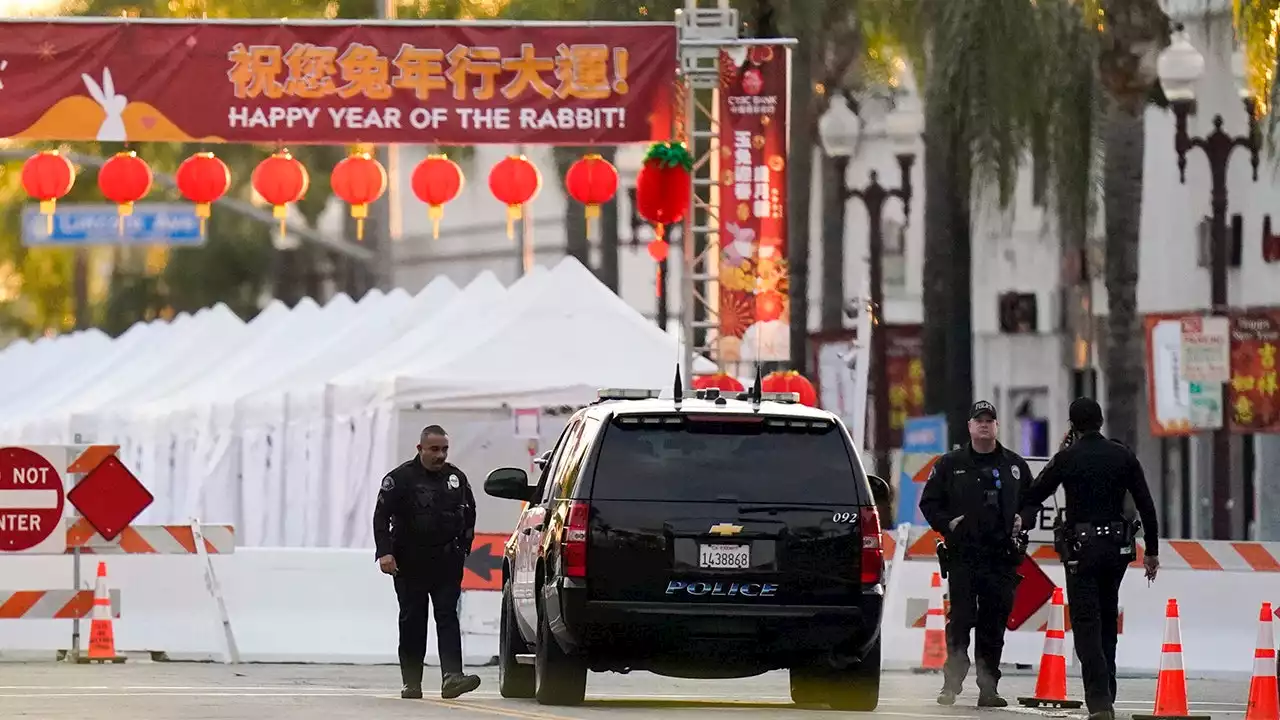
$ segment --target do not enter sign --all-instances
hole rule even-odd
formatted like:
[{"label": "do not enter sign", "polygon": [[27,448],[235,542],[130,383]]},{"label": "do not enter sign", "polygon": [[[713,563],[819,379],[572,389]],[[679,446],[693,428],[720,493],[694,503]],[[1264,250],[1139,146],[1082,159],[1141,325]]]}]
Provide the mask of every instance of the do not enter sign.
[{"label": "do not enter sign", "polygon": [[64,510],[65,498],[62,476],[57,466],[46,456],[30,448],[7,447],[0,449],[0,552],[20,552],[61,553],[65,551],[66,533],[62,519]]}]

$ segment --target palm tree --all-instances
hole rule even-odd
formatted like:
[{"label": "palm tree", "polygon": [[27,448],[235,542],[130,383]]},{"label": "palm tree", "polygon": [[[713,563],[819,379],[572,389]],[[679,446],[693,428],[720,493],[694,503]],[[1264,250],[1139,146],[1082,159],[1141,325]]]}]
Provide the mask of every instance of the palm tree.
[{"label": "palm tree", "polygon": [[1156,85],[1155,58],[1169,42],[1169,21],[1158,0],[1101,0],[1095,10],[1099,32],[1098,70],[1106,92],[1105,118],[1101,132],[1104,144],[1103,187],[1105,222],[1105,280],[1108,301],[1107,342],[1103,345],[1102,366],[1105,378],[1108,428],[1112,436],[1136,447],[1138,428],[1138,408],[1144,397],[1144,350],[1137,296],[1145,140],[1144,112]]},{"label": "palm tree", "polygon": [[1093,183],[1091,153],[1081,153],[1080,140],[1092,137],[1093,114],[1076,106],[1067,107],[1068,99],[1091,91],[1088,57],[1068,52],[1073,44],[1085,43],[1086,27],[1080,5],[1069,0],[968,0],[871,0],[863,3],[863,20],[869,34],[883,37],[910,60],[925,101],[925,165],[924,350],[926,411],[946,413],[953,443],[962,440],[973,388],[971,240],[973,203],[990,189],[999,208],[1008,209],[1022,165],[1034,154],[1039,174],[1064,221],[1061,234],[1082,237],[1090,212]]}]

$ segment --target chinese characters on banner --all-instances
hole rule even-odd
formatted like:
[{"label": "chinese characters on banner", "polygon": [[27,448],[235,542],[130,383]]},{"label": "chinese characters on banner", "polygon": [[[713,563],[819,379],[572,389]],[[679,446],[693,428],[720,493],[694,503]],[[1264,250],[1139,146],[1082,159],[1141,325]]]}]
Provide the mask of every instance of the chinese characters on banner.
[{"label": "chinese characters on banner", "polygon": [[106,21],[76,24],[0,22],[0,82],[0,137],[39,140],[282,143],[297,144],[400,143],[477,144],[481,143],[616,144],[668,138],[672,83],[677,61],[676,28],[661,24],[498,26],[365,26],[339,23],[235,22],[148,23]]},{"label": "chinese characters on banner", "polygon": [[890,410],[889,415],[888,448],[902,448],[904,426],[908,418],[917,417],[924,415],[924,397],[921,325],[891,325],[881,326],[886,334],[886,369],[888,377]]},{"label": "chinese characters on banner", "polygon": [[1280,346],[1280,310],[1269,309],[1243,311],[1231,318],[1231,379],[1228,392],[1228,404],[1231,430],[1244,433],[1280,433],[1280,388],[1277,384],[1277,351]]},{"label": "chinese characters on banner", "polygon": [[719,143],[720,265],[719,279],[720,357],[723,362],[754,361],[784,361],[790,358],[788,282],[786,235],[787,90],[789,50],[780,46],[754,46],[735,60],[727,50],[720,53]]}]

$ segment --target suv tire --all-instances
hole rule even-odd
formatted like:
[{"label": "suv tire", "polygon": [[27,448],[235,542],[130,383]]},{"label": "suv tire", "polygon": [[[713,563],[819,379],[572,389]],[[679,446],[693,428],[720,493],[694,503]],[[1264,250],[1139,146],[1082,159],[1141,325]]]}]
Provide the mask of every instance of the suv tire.
[{"label": "suv tire", "polygon": [[878,704],[881,667],[881,643],[878,637],[863,659],[857,664],[842,670],[820,667],[791,668],[790,673],[790,691],[793,702],[799,705],[825,704],[835,710],[869,712],[876,710]]},{"label": "suv tire", "polygon": [[572,706],[581,704],[584,699],[588,669],[584,661],[565,652],[559,645],[550,630],[545,608],[539,607],[539,613],[535,668],[536,678],[536,698],[538,703],[543,705]]},{"label": "suv tire", "polygon": [[520,635],[514,611],[510,583],[504,583],[501,611],[499,647],[498,678],[500,695],[504,698],[513,698],[527,699],[535,696],[535,688],[536,672],[534,666],[518,664],[516,655],[528,652],[527,644]]}]

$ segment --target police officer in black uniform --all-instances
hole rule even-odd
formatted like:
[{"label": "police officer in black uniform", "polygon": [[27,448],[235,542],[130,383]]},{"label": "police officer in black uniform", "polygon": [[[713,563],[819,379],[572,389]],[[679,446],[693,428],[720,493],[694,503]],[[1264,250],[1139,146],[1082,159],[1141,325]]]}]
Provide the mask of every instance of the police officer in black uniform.
[{"label": "police officer in black uniform", "polygon": [[1019,498],[1033,479],[1024,458],[997,442],[996,408],[988,401],[978,401],[971,409],[969,424],[970,443],[938,458],[922,491],[919,505],[925,519],[946,541],[939,560],[944,560],[949,583],[950,613],[946,630],[947,648],[943,688],[936,701],[941,705],[953,705],[971,665],[968,656],[970,633],[974,633],[979,707],[1005,707],[1009,703],[997,693],[1005,631],[1018,581],[1016,570],[1024,554],[1014,540],[1025,524],[1029,528],[1033,514],[1017,515]]},{"label": "police officer in black uniform", "polygon": [[442,674],[442,698],[453,699],[480,686],[480,677],[464,674],[460,622],[457,614],[464,564],[473,542],[476,517],[475,499],[465,473],[446,461],[450,441],[444,429],[434,424],[422,430],[417,455],[392,471],[382,481],[373,517],[377,561],[383,573],[392,575],[399,604],[399,659],[403,683],[401,698],[420,699],[428,628],[428,608],[433,604]]},{"label": "police officer in black uniform", "polygon": [[1158,527],[1155,507],[1139,460],[1124,444],[1102,436],[1103,413],[1097,402],[1089,398],[1077,398],[1068,409],[1071,428],[1061,450],[1052,459],[1024,497],[1021,505],[1028,510],[1037,509],[1062,485],[1065,495],[1065,524],[1055,532],[1055,541],[1067,569],[1066,582],[1076,653],[1080,660],[1090,720],[1114,720],[1119,589],[1127,568],[1136,555],[1135,538],[1137,527],[1125,517],[1126,495],[1131,496],[1142,524],[1145,549],[1144,563],[1148,580],[1154,580],[1158,569]]}]

